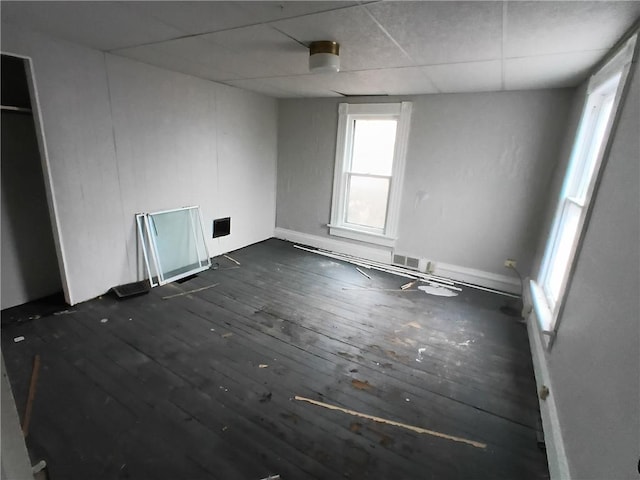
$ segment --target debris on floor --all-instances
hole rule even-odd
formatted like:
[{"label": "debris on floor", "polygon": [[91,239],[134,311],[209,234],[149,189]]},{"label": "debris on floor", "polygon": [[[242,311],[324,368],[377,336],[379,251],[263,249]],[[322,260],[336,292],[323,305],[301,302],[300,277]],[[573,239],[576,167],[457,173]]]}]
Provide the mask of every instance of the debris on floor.
[{"label": "debris on floor", "polygon": [[78,312],[75,310],[69,310],[68,309],[59,311],[53,313],[54,316],[57,316],[71,314]]},{"label": "debris on floor", "polygon": [[410,288],[414,286],[418,281],[419,280],[414,280],[402,285],[400,288],[401,290],[405,290]]},{"label": "debris on floor", "polygon": [[[372,261],[349,255],[321,249],[316,249],[294,244],[294,248],[342,261],[366,268],[376,270],[395,275],[415,280],[425,281],[432,286],[437,285],[453,287],[457,285],[473,288],[478,290],[485,291],[513,298],[520,298],[520,295],[481,286],[428,273],[418,271],[395,265]],[[407,287],[399,290],[403,291],[412,291]],[[458,286],[452,290],[461,290]]]},{"label": "debris on floor", "polygon": [[448,297],[453,297],[458,295],[458,293],[444,287],[425,286],[421,286],[417,289],[431,295],[437,296]]},{"label": "debris on floor", "polygon": [[418,356],[416,359],[417,362],[421,363],[424,359],[423,355],[426,350],[426,348],[419,348],[418,351]]},{"label": "debris on floor", "polygon": [[353,379],[351,382],[353,387],[359,390],[369,390],[373,387],[372,386],[368,381],[362,381],[357,379]]},{"label": "debris on floor", "polygon": [[14,343],[17,343],[25,340],[25,337],[23,336],[18,336],[13,339]]},{"label": "debris on floor", "polygon": [[32,471],[34,480],[46,480],[49,478],[47,465],[45,460],[41,460],[34,465],[33,464]]},{"label": "debris on floor", "polygon": [[225,254],[223,256],[234,263],[239,266],[242,264],[233,258]]},{"label": "debris on floor", "polygon": [[295,400],[309,403],[313,405],[340,412],[350,415],[402,428],[421,434],[425,434],[444,439],[466,444],[481,449],[486,449],[487,444],[480,442],[435,431],[379,417],[356,411],[337,406],[296,395],[294,398]]},{"label": "debris on floor", "polygon": [[271,475],[262,479],[260,480],[281,480],[281,479],[280,475]]},{"label": "debris on floor", "polygon": [[35,397],[40,368],[40,355],[36,354],[34,357],[32,372],[29,387],[27,400],[22,426],[22,431],[25,438],[29,435],[29,428]]},{"label": "debris on floor", "polygon": [[102,323],[106,323],[108,322],[108,318],[103,318],[99,321]]},{"label": "debris on floor", "polygon": [[449,285],[454,285],[453,281],[446,278],[424,273],[398,266],[368,260],[349,255],[329,251],[320,249],[314,249],[298,245],[294,245],[295,248],[320,255],[330,258],[347,262],[360,267],[376,270],[411,279],[411,280],[422,279]]},{"label": "debris on floor", "polygon": [[366,277],[366,278],[371,279],[371,276],[366,273],[360,269],[361,268],[356,267],[356,270],[361,274]]},{"label": "debris on floor", "polygon": [[149,280],[143,280],[117,286],[111,288],[111,291],[120,299],[124,299],[149,293],[151,288],[151,284]]},{"label": "debris on floor", "polygon": [[269,365],[267,364],[259,364],[259,368],[261,369],[268,368]]},{"label": "debris on floor", "polygon": [[162,297],[162,300],[165,300],[190,294],[195,293],[209,289],[215,287],[219,285],[219,283],[216,283],[211,285],[179,293],[167,296]]},{"label": "debris on floor", "polygon": [[220,336],[223,338],[228,338],[234,335],[233,334],[232,332],[228,332]]},{"label": "debris on floor", "polygon": [[347,290],[368,291],[384,291],[401,293],[410,292],[415,292],[418,290],[411,290],[407,289],[403,290],[394,288],[395,289],[385,288],[378,288],[358,287],[343,287],[342,290]]}]

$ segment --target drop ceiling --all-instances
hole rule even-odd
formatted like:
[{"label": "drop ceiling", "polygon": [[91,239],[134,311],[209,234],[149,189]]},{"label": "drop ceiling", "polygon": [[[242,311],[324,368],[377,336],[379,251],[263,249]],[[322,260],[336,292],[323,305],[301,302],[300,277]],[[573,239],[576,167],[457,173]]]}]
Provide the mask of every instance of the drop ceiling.
[{"label": "drop ceiling", "polygon": [[[640,1],[560,2],[442,1],[319,2],[314,1],[152,2],[3,2],[0,9],[2,21],[82,45],[168,69],[280,98],[444,93],[513,90],[576,86],[587,76],[590,70],[640,17]],[[309,74],[307,45],[313,40],[335,40],[341,44],[341,72],[337,74]]]}]

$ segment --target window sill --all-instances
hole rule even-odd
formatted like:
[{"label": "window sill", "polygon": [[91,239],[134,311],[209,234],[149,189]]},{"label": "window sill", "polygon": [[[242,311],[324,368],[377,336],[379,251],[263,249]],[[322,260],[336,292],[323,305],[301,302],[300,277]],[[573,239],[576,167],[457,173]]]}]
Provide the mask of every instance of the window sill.
[{"label": "window sill", "polygon": [[536,316],[538,324],[542,333],[551,339],[555,335],[553,314],[548,304],[541,287],[538,283],[533,280],[530,280],[531,299]]},{"label": "window sill", "polygon": [[356,230],[342,226],[328,225],[330,235],[342,237],[387,247],[394,247],[395,245],[396,239],[388,236]]}]

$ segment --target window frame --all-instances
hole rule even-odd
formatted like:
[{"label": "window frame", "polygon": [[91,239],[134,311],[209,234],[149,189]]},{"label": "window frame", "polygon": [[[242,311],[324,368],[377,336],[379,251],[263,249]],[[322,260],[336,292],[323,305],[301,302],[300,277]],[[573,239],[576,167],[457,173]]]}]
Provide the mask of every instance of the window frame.
[{"label": "window frame", "polygon": [[[558,330],[559,323],[565,303],[576,261],[582,242],[603,168],[624,91],[627,83],[629,72],[634,55],[637,33],[627,40],[611,59],[590,78],[582,111],[572,148],[569,163],[566,170],[561,191],[557,199],[554,217],[537,278],[530,282],[532,301],[540,329],[547,338],[547,347],[549,349]],[[568,257],[559,286],[557,298],[553,294],[550,284],[557,254],[560,249],[560,240],[565,230],[564,217],[570,208],[580,208],[580,211],[574,237],[569,249]],[[593,134],[601,127],[603,107],[611,99],[610,111],[602,132],[602,137],[599,142]],[[588,160],[590,155],[594,155],[592,164]]]},{"label": "window frame", "polygon": [[[330,235],[347,238],[389,247],[394,246],[396,241],[404,175],[412,106],[411,102],[399,103],[361,104],[340,103],[338,110],[339,115],[337,133],[333,191],[331,210],[331,219],[328,225]],[[384,229],[379,229],[347,223],[348,181],[353,174],[350,170],[351,158],[353,152],[354,130],[355,121],[361,119],[390,119],[391,117],[397,120],[396,134],[392,170],[389,182],[387,209]],[[373,177],[382,177],[379,175],[369,175]],[[368,176],[363,173],[356,176]]]}]

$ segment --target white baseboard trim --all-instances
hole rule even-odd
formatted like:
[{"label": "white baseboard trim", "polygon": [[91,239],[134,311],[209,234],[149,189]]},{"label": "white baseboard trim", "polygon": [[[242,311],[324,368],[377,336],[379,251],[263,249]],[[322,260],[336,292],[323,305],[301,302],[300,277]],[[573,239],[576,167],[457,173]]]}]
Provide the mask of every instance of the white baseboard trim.
[{"label": "white baseboard trim", "polygon": [[544,385],[549,389],[549,394],[546,400],[539,399],[539,403],[544,433],[548,465],[551,479],[571,479],[570,471],[566,454],[559,417],[554,395],[554,390],[551,380],[540,330],[535,310],[526,306],[531,304],[531,296],[529,290],[525,288],[524,297],[525,307],[531,311],[527,319],[527,326],[536,382],[538,390]]},{"label": "white baseboard trim", "polygon": [[387,263],[391,263],[391,253],[390,249],[381,247],[371,247],[320,236],[295,231],[276,227],[274,233],[276,238],[330,251],[355,256],[372,261]]},{"label": "white baseboard trim", "polygon": [[[276,227],[274,233],[276,238],[344,254],[356,256],[365,259],[390,264],[392,259],[392,250],[382,247],[373,247],[295,231]],[[434,262],[434,274],[475,285],[516,294],[520,294],[520,284],[518,279],[502,275],[444,263]],[[418,259],[418,255],[409,255]]]},{"label": "white baseboard trim", "polygon": [[455,265],[437,262],[432,262],[433,273],[436,275],[471,284],[493,289],[520,295],[521,291],[520,279],[512,277]]}]

